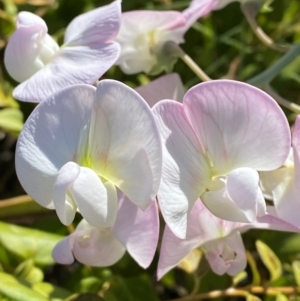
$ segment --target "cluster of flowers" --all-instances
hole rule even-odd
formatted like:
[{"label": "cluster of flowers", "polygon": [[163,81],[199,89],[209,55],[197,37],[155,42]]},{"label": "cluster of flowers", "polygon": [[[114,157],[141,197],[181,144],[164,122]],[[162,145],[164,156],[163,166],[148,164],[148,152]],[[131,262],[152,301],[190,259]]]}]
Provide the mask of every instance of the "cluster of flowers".
[{"label": "cluster of flowers", "polygon": [[[92,85],[115,63],[126,73],[157,72],[167,68],[173,59],[164,54],[163,45],[168,41],[182,44],[184,34],[194,21],[211,10],[220,8],[230,1],[192,1],[190,7],[183,12],[163,12],[141,11],[121,13],[121,4],[118,0],[110,4],[79,16],[70,23],[65,32],[64,44],[60,47],[47,32],[47,26],[41,18],[28,12],[18,14],[17,29],[8,43],[5,54],[6,67],[11,76],[21,83],[14,91],[14,96],[21,101],[40,102],[26,122],[19,138],[16,151],[16,168],[19,179],[27,193],[42,206],[55,210],[61,222],[67,226],[73,222],[77,211],[84,217],[73,233],[57,244],[53,252],[54,259],[59,263],[70,264],[76,259],[82,263],[94,266],[108,266],[118,261],[126,250],[144,268],[149,267],[157,247],[159,232],[159,214],[156,198],[166,223],[160,253],[158,268],[158,279],[175,266],[193,249],[202,247],[214,273],[235,275],[246,267],[245,251],[240,233],[251,228],[271,229],[296,232],[300,231],[300,221],[298,217],[300,180],[300,117],[296,121],[292,138],[292,151],[290,129],[284,113],[272,98],[255,87],[239,82],[227,80],[210,81],[195,86],[185,93],[178,74],[169,74],[135,90],[115,80],[101,80],[96,88]],[[265,197],[273,201],[273,206],[266,206]]]}]

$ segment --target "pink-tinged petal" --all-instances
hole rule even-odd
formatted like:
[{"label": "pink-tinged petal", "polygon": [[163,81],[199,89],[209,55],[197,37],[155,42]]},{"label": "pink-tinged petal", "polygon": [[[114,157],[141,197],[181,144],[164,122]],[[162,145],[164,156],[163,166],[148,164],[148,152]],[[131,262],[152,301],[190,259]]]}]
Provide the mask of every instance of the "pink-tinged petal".
[{"label": "pink-tinged petal", "polygon": [[116,64],[119,65],[123,72],[130,74],[141,72],[149,73],[158,63],[158,56],[155,54],[161,52],[161,48],[166,41],[173,41],[176,43],[183,43],[183,34],[178,30],[184,25],[186,21],[184,17],[180,12],[170,11],[165,11],[161,12],[155,11],[130,11],[122,14],[122,20],[120,30],[116,40],[121,46],[121,51],[120,56]]},{"label": "pink-tinged petal", "polygon": [[158,208],[155,200],[144,212],[135,205],[122,193],[118,190],[119,201],[120,205],[116,222],[113,227],[112,231],[117,239],[124,245],[129,253],[137,262],[141,267],[146,268],[149,266],[153,259],[157,246],[159,234],[159,223]]},{"label": "pink-tinged petal", "polygon": [[116,0],[110,4],[80,15],[73,20],[68,26],[65,33],[65,38],[64,40],[65,44],[72,45],[72,46],[77,45],[77,46],[98,44],[103,43],[112,42],[115,38],[119,30],[120,25],[121,21],[121,0]]},{"label": "pink-tinged petal", "polygon": [[92,226],[100,228],[104,228],[111,227],[114,223],[116,219],[118,208],[117,192],[115,186],[108,182],[103,184],[100,178],[91,168],[81,167],[79,175],[73,183],[70,189],[72,196],[77,205],[80,212],[87,222]]},{"label": "pink-tinged petal", "polygon": [[11,77],[15,79],[16,81],[21,82],[26,80],[45,66],[46,62],[58,51],[59,47],[57,43],[47,34],[47,27],[44,21],[40,17],[28,12],[22,12],[18,15],[17,24],[17,29],[11,37],[5,51],[5,55],[4,60],[6,68]]},{"label": "pink-tinged petal", "polygon": [[298,227],[289,222],[279,218],[274,207],[269,206],[268,208],[267,206],[267,212],[266,214],[262,216],[257,218],[253,223],[241,226],[240,230],[245,231],[253,228],[262,229],[267,229],[281,231],[296,232],[300,232],[300,227]]},{"label": "pink-tinged petal", "polygon": [[73,237],[70,235],[63,239],[59,242],[57,244],[54,248],[52,252],[52,256],[55,262],[59,263],[60,264],[64,264],[68,265],[73,263],[74,261],[74,257],[72,252],[73,244]]},{"label": "pink-tinged petal", "polygon": [[153,112],[156,118],[157,124],[161,134],[163,143],[163,162],[162,179],[158,195],[158,199],[162,213],[166,222],[175,235],[181,238],[185,238],[188,216],[193,205],[197,198],[204,192],[210,181],[211,176],[209,167],[201,150],[201,146],[183,112],[183,107],[180,103],[170,100],[166,100],[159,103],[153,107]]},{"label": "pink-tinged petal", "polygon": [[[210,221],[210,227],[212,224],[212,228],[201,228],[200,221],[202,218],[208,221],[212,215],[201,203],[199,199],[194,205],[191,211],[187,227],[186,237],[185,239],[181,239],[175,236],[168,226],[166,226],[164,231],[162,243],[160,251],[160,255],[158,265],[157,276],[159,280],[162,277],[170,270],[178,264],[185,257],[194,249],[204,243],[206,239],[210,239],[210,235],[207,234],[206,230],[210,231],[216,225]],[[216,231],[212,230],[215,235],[218,231]]]},{"label": "pink-tinged petal", "polygon": [[79,225],[79,230],[76,229],[73,235],[75,235],[73,249],[73,254],[76,259],[80,262],[87,265],[94,266],[108,266],[112,265],[118,261],[124,254],[126,249],[115,237],[113,233],[108,229],[99,229],[91,226],[83,219]]},{"label": "pink-tinged petal", "polygon": [[166,99],[171,99],[179,101],[182,101],[185,91],[184,87],[179,75],[176,73],[172,73],[162,76],[146,85],[139,87],[135,89],[146,101],[150,105],[148,106],[152,107],[161,100]]},{"label": "pink-tinged petal", "polygon": [[285,116],[275,100],[262,91],[254,87],[244,83],[228,80],[217,80],[198,84],[187,92],[183,102],[184,110],[205,150],[213,165],[215,175],[225,175],[235,168],[244,167],[249,167],[256,170],[265,171],[275,169],[281,166],[288,156],[290,147],[290,141],[289,126]]},{"label": "pink-tinged petal", "polygon": [[73,221],[76,213],[77,207],[72,198],[68,192],[70,186],[76,179],[80,173],[80,166],[73,162],[68,162],[60,169],[57,175],[53,188],[53,200],[56,212],[61,222],[65,225],[70,225]]},{"label": "pink-tinged petal", "polygon": [[16,152],[16,172],[21,183],[26,192],[37,202],[41,205],[49,208],[53,208],[52,197],[54,184],[56,179],[56,175],[63,165],[70,161],[78,161],[84,153],[84,147],[88,138],[87,132],[89,125],[95,94],[95,88],[91,86],[80,85],[66,89],[58,93],[37,106],[26,122],[20,134],[17,145]]},{"label": "pink-tinged petal", "polygon": [[183,16],[185,17],[186,21],[185,27],[183,31],[186,32],[197,20],[198,19],[206,15],[212,11],[216,6],[219,1],[220,0],[195,0],[197,1],[192,1],[189,7],[182,12]]},{"label": "pink-tinged petal", "polygon": [[140,95],[132,89],[119,82],[111,80],[103,80],[98,84],[96,99],[91,124],[89,140],[89,155],[92,160],[93,168],[103,177],[115,185],[133,202],[140,208],[144,210],[149,206],[156,196],[161,177],[162,155],[160,136],[153,116],[150,108]]},{"label": "pink-tinged petal", "polygon": [[250,168],[245,167],[243,168],[239,168],[234,170],[228,175],[226,184],[227,190],[229,196],[246,215],[252,220],[251,216],[256,217],[256,215],[261,216],[266,213],[266,204],[259,186],[259,177],[258,172]]},{"label": "pink-tinged petal", "polygon": [[222,219],[237,222],[253,222],[256,218],[257,215],[263,215],[266,210],[262,193],[259,187],[259,177],[257,172],[250,168],[238,168],[229,173],[223,186],[219,189],[206,192],[201,196],[201,199],[208,209],[215,215]]},{"label": "pink-tinged petal", "polygon": [[233,276],[244,270],[246,268],[247,262],[244,245],[241,236],[239,232],[232,233],[233,234],[218,240],[206,244],[202,247],[207,251],[206,257],[212,269],[216,274],[221,275],[226,273]]},{"label": "pink-tinged petal", "polygon": [[183,26],[185,23],[185,19],[181,13],[176,11],[158,11],[142,10],[137,11],[133,11],[122,13],[122,21],[120,31],[117,39],[121,38],[122,42],[126,35],[130,37],[130,32],[134,32],[147,33],[153,30],[159,29],[160,30],[169,30],[177,28]]},{"label": "pink-tinged petal", "polygon": [[91,84],[95,83],[98,79],[101,76],[111,67],[118,57],[120,48],[116,42],[111,44],[86,46],[68,47],[63,47],[47,65],[26,81],[15,88],[13,95],[16,98],[24,101],[39,102],[56,92],[60,90],[73,85],[82,83]]},{"label": "pink-tinged petal", "polygon": [[292,143],[294,162],[294,168],[291,167],[281,168],[286,170],[285,177],[283,177],[279,183],[273,191],[273,198],[276,211],[279,217],[285,220],[298,227],[300,227],[299,211],[300,209],[300,120],[299,115],[296,120],[292,135]]}]

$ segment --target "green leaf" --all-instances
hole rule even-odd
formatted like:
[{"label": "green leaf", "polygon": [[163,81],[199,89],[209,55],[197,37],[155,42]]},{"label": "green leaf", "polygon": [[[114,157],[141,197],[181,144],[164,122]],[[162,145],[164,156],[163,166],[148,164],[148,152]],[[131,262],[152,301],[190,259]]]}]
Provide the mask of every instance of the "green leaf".
[{"label": "green leaf", "polygon": [[257,267],[256,262],[252,255],[249,251],[246,251],[246,253],[247,261],[250,267],[253,277],[252,284],[255,285],[259,285],[261,281],[260,273],[259,272]]},{"label": "green leaf", "polygon": [[23,262],[16,268],[14,273],[17,277],[25,280],[29,283],[35,283],[43,281],[44,275],[41,269],[34,266],[34,262],[32,259],[28,259]]},{"label": "green leaf", "polygon": [[279,293],[276,297],[276,301],[289,301],[289,300],[286,295],[280,293],[280,295]]},{"label": "green leaf", "polygon": [[126,278],[122,278],[118,276],[113,278],[113,280],[111,281],[109,289],[105,293],[103,298],[107,301],[119,301],[122,295],[122,301],[159,301],[158,297],[147,274],[142,274],[138,277]]},{"label": "green leaf", "polygon": [[273,281],[277,279],[281,276],[282,272],[282,265],[279,259],[276,255],[266,244],[261,241],[257,240],[256,243],[256,247],[260,257],[265,266],[266,266],[270,273],[270,280]]},{"label": "green leaf", "polygon": [[41,283],[36,283],[32,285],[32,289],[37,292],[46,297],[52,300],[64,300],[72,295],[72,293],[60,287],[55,286],[50,283],[44,282],[39,282]]},{"label": "green leaf", "polygon": [[293,271],[295,279],[296,282],[298,287],[300,287],[300,261],[296,260],[298,261],[293,261],[292,266]]},{"label": "green leaf", "polygon": [[0,128],[1,128],[7,131],[14,132],[20,132],[23,126],[23,115],[21,111],[19,109],[15,108],[7,108],[0,110]]},{"label": "green leaf", "polygon": [[65,300],[66,301],[106,301],[106,300],[94,293],[82,293],[84,294],[79,294],[71,297]]},{"label": "green leaf", "polygon": [[251,294],[247,294],[246,299],[246,301],[263,301],[258,297],[256,296]]},{"label": "green leaf", "polygon": [[48,299],[24,285],[21,282],[11,275],[6,273],[0,272],[0,293],[7,297],[12,299],[15,301],[49,301],[49,299]]},{"label": "green leaf", "polygon": [[25,259],[32,258],[36,264],[49,265],[54,263],[51,254],[54,247],[63,237],[59,235],[37,230],[9,224],[0,221],[0,243],[9,251],[25,260]]}]

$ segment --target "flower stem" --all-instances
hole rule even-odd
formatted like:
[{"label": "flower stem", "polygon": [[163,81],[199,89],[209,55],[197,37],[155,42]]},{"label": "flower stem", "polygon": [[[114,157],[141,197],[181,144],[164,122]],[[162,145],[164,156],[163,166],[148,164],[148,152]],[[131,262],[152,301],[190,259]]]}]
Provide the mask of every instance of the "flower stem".
[{"label": "flower stem", "polygon": [[20,196],[8,199],[2,200],[0,202],[0,218],[2,219],[6,219],[19,217],[34,214],[38,214],[48,212],[50,211],[34,202],[33,201],[31,197],[27,195],[22,195],[24,196]]},{"label": "flower stem", "polygon": [[257,23],[255,18],[259,10],[260,6],[257,2],[258,1],[246,1],[248,2],[244,2],[241,6],[241,9],[246,18],[248,22],[255,34],[261,42],[270,48],[281,52],[285,52],[289,50],[290,46],[280,45],[276,44],[263,30]]},{"label": "flower stem", "polygon": [[166,42],[163,49],[171,55],[175,55],[181,59],[202,81],[208,81],[212,79],[194,62],[192,58],[183,51],[175,42],[170,41]]},{"label": "flower stem", "polygon": [[261,88],[266,92],[272,97],[282,106],[296,113],[296,114],[300,114],[300,106],[296,104],[285,99],[279,95],[268,85],[265,85]]},{"label": "flower stem", "polygon": [[269,68],[256,76],[247,81],[249,84],[257,86],[261,85],[268,84],[276,77],[278,73],[297,58],[300,54],[300,43],[291,47],[289,51],[282,56],[278,61]]},{"label": "flower stem", "polygon": [[205,293],[195,295],[191,295],[180,298],[169,300],[167,301],[193,301],[207,299],[212,299],[222,297],[226,297],[239,296],[246,297],[250,294],[260,294],[271,295],[275,296],[281,294],[291,295],[300,293],[300,288],[292,287],[270,287],[266,288],[261,286],[252,286],[239,289],[231,288],[224,290],[217,290]]}]

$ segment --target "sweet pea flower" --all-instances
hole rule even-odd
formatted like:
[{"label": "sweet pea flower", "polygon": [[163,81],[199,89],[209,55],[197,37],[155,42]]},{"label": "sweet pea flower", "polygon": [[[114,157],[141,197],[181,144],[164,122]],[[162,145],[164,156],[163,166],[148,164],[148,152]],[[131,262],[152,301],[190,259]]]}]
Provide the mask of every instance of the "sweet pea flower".
[{"label": "sweet pea flower", "polygon": [[121,190],[130,200],[144,211],[156,197],[161,175],[162,156],[160,136],[150,108],[140,95],[132,89],[119,82],[111,80],[102,80],[96,88],[89,85],[75,85],[60,91],[37,106],[25,124],[18,140],[16,151],[16,169],[19,180],[26,191],[35,201],[46,208],[55,209],[59,218],[63,224],[68,225],[73,221],[76,211],[80,212],[85,220],[92,226],[100,228],[111,227],[115,221],[118,208],[117,187]]},{"label": "sweet pea flower", "polygon": [[183,84],[180,77],[177,73],[172,73],[162,76],[151,82],[145,85],[139,87],[135,89],[146,101],[151,108],[158,102],[164,99],[173,99],[177,101],[182,101],[185,91]]},{"label": "sweet pea flower", "polygon": [[[179,45],[184,42],[184,36],[186,32],[192,25],[198,17],[198,10],[189,10],[185,12],[171,11],[142,11],[132,11],[123,13],[121,19],[121,26],[116,41],[120,43],[121,47],[121,51],[120,56],[116,63],[122,70],[125,74],[132,74],[142,72],[156,74],[164,70],[170,71],[177,59],[176,57],[165,53],[164,49],[165,43],[171,41]],[[202,11],[207,11],[210,9],[203,5]]]},{"label": "sweet pea flower", "polygon": [[297,116],[292,135],[292,148],[289,156],[285,163],[279,169],[268,172],[261,172],[261,182],[264,192],[273,199],[276,212],[279,217],[299,227],[300,227],[300,221],[299,217],[300,207],[300,116]]},{"label": "sweet pea flower", "polygon": [[48,29],[46,23],[38,16],[29,12],[19,12],[17,20],[17,29],[11,37],[6,48],[4,61],[6,68],[11,77],[20,83],[13,92],[13,96],[17,99],[24,101],[40,102],[57,91],[69,86],[82,83],[91,84],[95,83],[115,62],[119,56],[120,48],[118,44],[114,40],[119,30],[121,15],[121,1],[117,0],[110,4],[83,14],[77,17],[70,23],[66,29],[63,46],[59,47],[56,41],[47,33]]},{"label": "sweet pea flower", "polygon": [[108,266],[117,262],[124,254],[127,249],[129,253],[141,267],[146,268],[149,266],[154,256],[157,245],[159,233],[159,222],[157,205],[155,201],[144,211],[140,209],[129,200],[125,195],[118,191],[119,207],[117,218],[115,224],[110,228],[104,228],[100,229],[89,225],[85,219],[81,221],[74,232],[58,243],[55,247],[52,254],[55,261],[62,264],[69,264],[73,263],[75,258],[81,263],[92,266]]},{"label": "sweet pea flower", "polygon": [[[282,220],[272,213],[268,213],[263,216],[258,218],[255,222],[249,224],[226,221],[218,218],[211,213],[203,204],[199,199],[192,209],[188,223],[186,239],[180,239],[174,235],[168,226],[166,226],[163,237],[158,266],[157,275],[159,279],[174,267],[178,265],[189,253],[198,248],[203,251],[208,262],[214,273],[221,275],[226,273],[233,276],[244,270],[247,264],[244,245],[241,236],[242,233],[250,229],[264,229],[295,232],[299,232],[300,229]],[[273,211],[272,207],[267,209]]]},{"label": "sweet pea flower", "polygon": [[259,185],[259,176],[257,171],[266,171],[273,170],[281,166],[288,156],[290,145],[289,125],[284,114],[276,102],[266,93],[254,87],[244,83],[228,80],[216,80],[199,84],[190,89],[184,96],[182,104],[172,100],[165,100],[158,103],[152,108],[163,140],[163,158],[162,179],[158,193],[158,199],[164,219],[174,234],[180,238],[185,238],[188,216],[195,202],[199,197],[205,205],[213,214],[222,219],[238,222],[253,222],[257,217],[265,214],[266,207],[264,198]]}]

